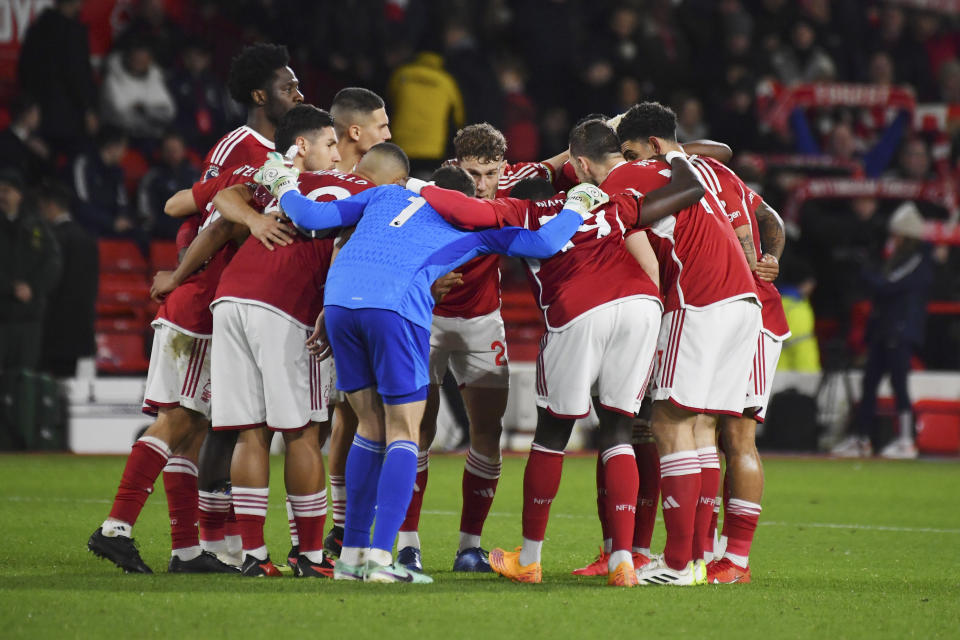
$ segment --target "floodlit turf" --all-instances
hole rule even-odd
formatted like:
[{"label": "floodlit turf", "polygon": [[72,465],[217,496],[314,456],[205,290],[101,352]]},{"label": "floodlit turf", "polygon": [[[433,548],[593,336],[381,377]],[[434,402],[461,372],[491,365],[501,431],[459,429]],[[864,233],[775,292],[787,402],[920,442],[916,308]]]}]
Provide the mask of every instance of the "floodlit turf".
[{"label": "floodlit turf", "polygon": [[[161,482],[134,530],[144,558],[158,575],[129,576],[86,551],[86,539],[105,517],[124,463],[123,457],[0,456],[0,637],[160,637],[443,638],[480,637],[489,639],[622,637],[749,638],[921,638],[960,637],[960,465],[957,461],[861,462],[780,458],[767,461],[764,510],[752,557],[753,584],[691,588],[649,587],[629,589],[607,588],[603,578],[576,578],[568,572],[592,558],[600,537],[595,515],[593,458],[575,457],[566,460],[563,484],[554,506],[544,551],[544,585],[518,585],[493,577],[450,573],[456,545],[462,456],[433,456],[421,535],[426,569],[436,580],[435,585],[373,585],[287,578],[251,580],[232,576],[173,576],[164,574],[169,553],[165,503]],[[486,546],[519,544],[523,457],[512,457],[504,463],[504,476],[483,538]],[[288,546],[279,460],[275,458],[267,540],[276,560],[284,559]],[[653,547],[662,547],[663,533],[658,529]]]}]

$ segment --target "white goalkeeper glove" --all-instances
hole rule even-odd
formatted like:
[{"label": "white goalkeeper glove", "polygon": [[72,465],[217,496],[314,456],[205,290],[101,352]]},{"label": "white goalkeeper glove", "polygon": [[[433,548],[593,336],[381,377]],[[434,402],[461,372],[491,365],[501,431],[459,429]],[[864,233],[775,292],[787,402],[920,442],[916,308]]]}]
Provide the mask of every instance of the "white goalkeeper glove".
[{"label": "white goalkeeper glove", "polygon": [[423,187],[436,184],[431,181],[425,181],[421,179],[415,178],[409,178],[405,184],[405,188],[419,195]]},{"label": "white goalkeeper glove", "polygon": [[564,209],[571,209],[577,212],[585,221],[591,210],[608,202],[609,198],[605,192],[595,185],[587,183],[582,183],[570,189],[567,193],[567,199],[564,205]]},{"label": "white goalkeeper glove", "polygon": [[299,170],[289,165],[278,152],[269,152],[267,160],[254,176],[254,181],[268,189],[273,196],[279,200],[282,195],[288,191],[297,189]]}]

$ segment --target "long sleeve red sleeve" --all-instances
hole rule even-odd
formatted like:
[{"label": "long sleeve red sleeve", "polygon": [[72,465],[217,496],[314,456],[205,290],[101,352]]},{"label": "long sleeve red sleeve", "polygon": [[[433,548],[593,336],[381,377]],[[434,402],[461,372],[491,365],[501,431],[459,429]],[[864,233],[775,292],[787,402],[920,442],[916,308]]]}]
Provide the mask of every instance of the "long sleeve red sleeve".
[{"label": "long sleeve red sleeve", "polygon": [[462,228],[470,230],[481,228],[501,227],[501,222],[491,201],[469,197],[459,192],[430,185],[422,188],[420,194],[442,216],[450,223]]}]

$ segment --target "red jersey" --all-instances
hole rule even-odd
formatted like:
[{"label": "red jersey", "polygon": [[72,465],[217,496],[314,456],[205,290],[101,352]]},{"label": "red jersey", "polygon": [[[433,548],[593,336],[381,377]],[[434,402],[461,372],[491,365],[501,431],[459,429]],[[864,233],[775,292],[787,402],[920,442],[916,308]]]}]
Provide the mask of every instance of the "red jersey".
[{"label": "red jersey", "polygon": [[[661,288],[667,313],[682,308],[700,309],[738,299],[749,298],[758,299],[754,280],[732,227],[726,217],[723,206],[708,189],[703,198],[695,205],[658,221],[646,230],[659,262]],[[660,159],[618,164],[599,187],[609,194],[625,192],[643,195],[668,183],[671,177],[670,166]]]},{"label": "red jersey", "polygon": [[[500,255],[485,255],[473,259],[457,269],[462,275],[463,284],[453,288],[434,309],[433,314],[439,316],[468,318],[479,317],[491,313],[500,307],[501,299],[500,274],[499,267]],[[537,162],[521,162],[504,165],[497,186],[496,198],[507,198],[511,190],[521,179],[538,177],[553,181],[556,174],[548,164]]]},{"label": "red jersey", "polygon": [[[749,225],[755,247],[758,253],[757,260],[763,255],[755,212],[762,202],[762,198],[743,183],[736,174],[722,163],[714,159],[705,157],[692,157],[692,164],[699,172],[706,186],[715,193],[724,205],[728,218],[734,228]],[[762,280],[754,273],[754,278],[762,308],[763,330],[773,338],[784,339],[790,335],[779,292],[772,283]]]},{"label": "red jersey", "polygon": [[248,126],[244,125],[228,133],[219,140],[208,153],[203,161],[202,180],[206,181],[219,175],[223,169],[243,164],[259,167],[266,161],[267,153],[274,151],[274,143],[263,136]]},{"label": "red jersey", "polygon": [[[233,242],[228,242],[213,256],[202,269],[190,275],[166,297],[158,311],[154,322],[169,325],[183,333],[197,337],[209,337],[212,333],[212,317],[209,308],[222,273],[237,250]],[[253,175],[258,170],[258,166],[242,165],[231,172],[208,180],[195,183],[192,188],[194,200],[200,210],[201,230],[219,216],[212,204],[213,197],[220,191],[236,184],[252,182]]]},{"label": "red jersey", "polygon": [[[607,305],[627,299],[642,297],[660,301],[657,287],[624,246],[624,228],[638,225],[639,204],[637,199],[624,193],[612,197],[610,202],[592,213],[559,253],[545,260],[526,259],[531,288],[543,312],[548,330],[560,331],[575,320]],[[517,226],[535,230],[557,215],[563,208],[566,196],[562,193],[550,200],[536,201],[506,198],[492,200],[470,199],[442,189],[425,187],[420,194],[444,217],[456,225],[468,228],[483,226]]]},{"label": "red jersey", "polygon": [[[334,236],[314,239],[298,234],[291,245],[268,250],[260,241],[253,237],[248,238],[221,276],[213,304],[226,300],[260,306],[277,313],[305,329],[312,329],[316,319],[323,307],[323,290],[334,247]],[[334,171],[300,173],[298,186],[301,193],[312,200],[323,201],[343,199],[374,186],[372,182],[358,176]],[[276,199],[259,209],[267,214],[280,211]]]}]

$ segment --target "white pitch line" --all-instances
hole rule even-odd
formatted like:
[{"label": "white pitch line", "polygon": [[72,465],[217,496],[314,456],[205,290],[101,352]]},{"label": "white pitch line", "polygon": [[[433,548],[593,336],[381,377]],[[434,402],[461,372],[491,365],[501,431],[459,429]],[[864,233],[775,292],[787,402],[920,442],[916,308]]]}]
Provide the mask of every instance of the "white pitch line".
[{"label": "white pitch line", "polygon": [[[843,529],[856,529],[868,531],[945,534],[960,534],[960,529],[948,528],[919,527],[834,523],[807,523],[801,522],[767,521],[761,520],[758,524],[762,526],[770,526],[808,528]],[[112,504],[111,500],[101,499],[23,496],[0,496],[0,499],[10,502],[47,502],[93,504]],[[555,513],[550,517],[566,519],[596,518],[595,514],[577,514]],[[421,510],[423,515],[460,516],[460,511],[436,510]],[[491,512],[488,516],[497,517],[510,517],[519,518],[522,514],[509,512]],[[271,505],[270,510],[286,510],[285,505]],[[662,518],[658,517],[658,521],[662,522]]]}]

